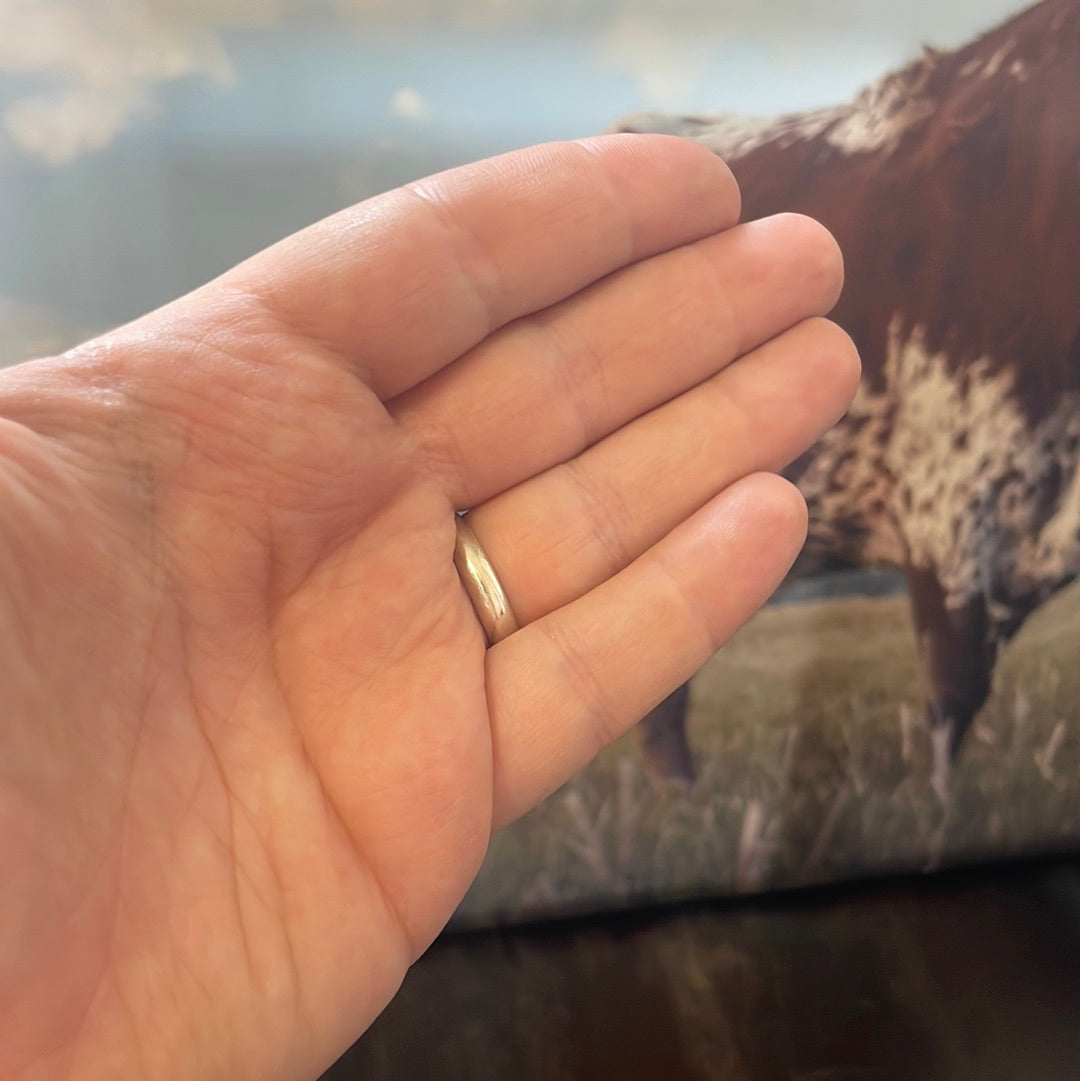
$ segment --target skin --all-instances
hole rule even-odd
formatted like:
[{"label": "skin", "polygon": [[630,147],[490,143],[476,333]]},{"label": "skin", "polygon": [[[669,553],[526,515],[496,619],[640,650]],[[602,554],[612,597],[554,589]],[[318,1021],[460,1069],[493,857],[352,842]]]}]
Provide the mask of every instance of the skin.
[{"label": "skin", "polygon": [[[702,664],[774,590],[804,539],[805,506],[776,472],[842,415],[858,381],[858,359],[844,334],[820,317],[836,302],[843,271],[834,242],[818,225],[793,215],[736,227],[740,198],[727,168],[695,144],[661,136],[617,136],[530,149],[435,177],[352,208],[280,243],[183,299],[67,354],[0,372],[0,1078],[313,1078],[347,1047],[392,997],[407,969],[443,926],[477,870],[492,831],[532,807]],[[452,565],[454,508],[468,508],[523,627],[489,650]]]}]

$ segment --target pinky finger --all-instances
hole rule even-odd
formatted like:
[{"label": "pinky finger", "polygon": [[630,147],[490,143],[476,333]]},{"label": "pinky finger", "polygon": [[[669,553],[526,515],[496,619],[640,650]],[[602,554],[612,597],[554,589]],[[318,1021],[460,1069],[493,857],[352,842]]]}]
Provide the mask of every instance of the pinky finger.
[{"label": "pinky finger", "polygon": [[625,732],[664,697],[688,678],[763,604],[780,583],[806,538],[806,509],[799,491],[778,476],[756,473],[730,486],[624,570],[577,600],[521,629],[489,651],[487,680],[494,746],[494,825],[498,827],[523,814],[585,765],[601,748]]}]

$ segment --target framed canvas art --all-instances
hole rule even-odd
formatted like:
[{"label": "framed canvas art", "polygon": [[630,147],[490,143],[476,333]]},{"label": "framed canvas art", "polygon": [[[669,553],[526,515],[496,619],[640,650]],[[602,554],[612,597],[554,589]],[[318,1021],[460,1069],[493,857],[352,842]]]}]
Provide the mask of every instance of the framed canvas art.
[{"label": "framed canvas art", "polygon": [[821,219],[845,251],[848,284],[835,316],[862,352],[864,377],[851,413],[788,471],[812,512],[807,550],[774,601],[628,736],[528,816],[494,837],[486,864],[455,918],[459,928],[765,890],[1077,848],[1080,841],[1080,414],[1080,0],[817,3],[607,0],[495,3],[489,0],[176,2],[0,3],[0,364],[60,350],[180,295],[276,239],[350,203],[443,168],[538,141],[612,131],[661,131],[696,139],[726,159],[742,187],[745,218],[793,210]]}]

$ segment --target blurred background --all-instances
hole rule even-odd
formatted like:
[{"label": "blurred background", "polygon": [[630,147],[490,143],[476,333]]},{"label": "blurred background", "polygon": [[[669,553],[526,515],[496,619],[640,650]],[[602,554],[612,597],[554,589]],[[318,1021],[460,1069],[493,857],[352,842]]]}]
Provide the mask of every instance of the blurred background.
[{"label": "blurred background", "polygon": [[541,140],[581,136],[603,130],[620,114],[642,109],[772,113],[838,102],[928,44],[953,47],[1017,9],[1017,0],[894,0],[874,5],[842,0],[459,0],[0,0],[0,364],[58,350],[168,301],[268,243],[349,203],[439,169]]},{"label": "blurred background", "polygon": [[[838,103],[930,46],[954,48],[1017,11],[1020,0],[329,0],[0,0],[0,365],[63,349],[184,293],[272,241],[344,206],[423,174],[539,141],[588,135],[637,110],[773,114]],[[710,1078],[897,1079],[1074,1078],[1080,1050],[1080,875],[1075,866],[1020,866],[1000,876],[939,877],[921,887],[876,887],[738,905],[728,902],[444,938],[414,970],[401,996],[328,1078]],[[464,926],[546,910],[597,912],[598,897],[655,900],[655,882],[755,890],[797,878],[835,881],[861,869],[870,851],[877,871],[950,861],[956,853],[1016,856],[1044,838],[1075,838],[1080,827],[1073,758],[1056,754],[1080,696],[1078,592],[1042,611],[1004,664],[1000,690],[976,732],[951,812],[911,778],[906,747],[922,713],[917,657],[903,595],[768,609],[705,670],[695,697],[704,775],[691,793],[659,791],[632,751],[614,747],[535,816],[497,837],[488,864],[459,914]]]}]

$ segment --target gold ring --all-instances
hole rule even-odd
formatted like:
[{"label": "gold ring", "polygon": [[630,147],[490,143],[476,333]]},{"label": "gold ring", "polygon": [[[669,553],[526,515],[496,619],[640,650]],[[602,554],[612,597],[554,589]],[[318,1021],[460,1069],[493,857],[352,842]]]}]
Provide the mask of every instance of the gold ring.
[{"label": "gold ring", "polygon": [[456,515],[456,538],[454,554],[454,563],[490,646],[500,641],[518,629],[518,625],[503,588],[491,563],[471,528],[463,515]]}]

